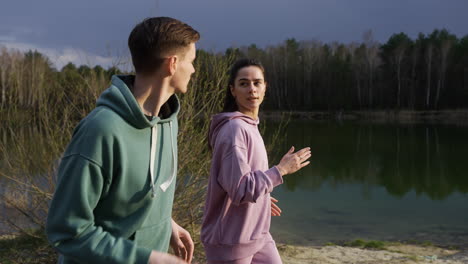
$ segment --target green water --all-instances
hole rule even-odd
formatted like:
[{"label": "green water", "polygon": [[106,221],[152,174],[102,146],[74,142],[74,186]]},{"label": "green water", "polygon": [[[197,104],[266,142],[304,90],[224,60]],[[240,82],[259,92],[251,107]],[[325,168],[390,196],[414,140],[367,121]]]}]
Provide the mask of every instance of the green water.
[{"label": "green water", "polygon": [[[319,245],[324,243],[355,239],[400,240],[430,241],[437,244],[468,246],[468,126],[413,124],[409,125],[387,124],[371,124],[356,122],[341,123],[331,122],[291,121],[282,135],[287,135],[275,148],[276,157],[270,157],[271,164],[277,163],[282,155],[293,145],[297,148],[310,146],[313,154],[310,165],[299,172],[285,177],[285,183],[274,190],[273,196],[280,200],[279,205],[283,211],[282,216],[272,218],[272,234],[278,242]],[[47,147],[50,142],[41,142],[40,134],[27,132],[29,140],[24,147],[30,155],[25,165],[29,174],[39,175],[44,158],[39,150]],[[17,223],[25,219],[18,212],[2,205],[0,200],[0,218],[5,216]],[[0,160],[0,172],[9,173],[3,170],[6,156],[15,154],[11,146],[3,150]],[[278,125],[269,122],[265,134],[265,142]],[[0,177],[0,195],[8,187],[5,180]],[[0,234],[10,232],[9,228],[0,221]],[[0,133],[1,139],[8,139],[8,134]]]},{"label": "green water", "polygon": [[[294,121],[289,123],[285,132],[287,136],[275,152],[281,154],[292,145],[299,147],[310,146],[313,154],[311,164],[296,174],[286,176],[284,184],[274,190],[272,195],[279,200],[283,212],[282,216],[272,218],[272,233],[276,240],[282,242],[305,244],[320,244],[354,239],[407,240],[430,241],[437,244],[450,245],[468,245],[468,127],[460,127],[452,125],[394,124],[380,124]],[[279,157],[271,157],[271,163],[278,162]]]}]

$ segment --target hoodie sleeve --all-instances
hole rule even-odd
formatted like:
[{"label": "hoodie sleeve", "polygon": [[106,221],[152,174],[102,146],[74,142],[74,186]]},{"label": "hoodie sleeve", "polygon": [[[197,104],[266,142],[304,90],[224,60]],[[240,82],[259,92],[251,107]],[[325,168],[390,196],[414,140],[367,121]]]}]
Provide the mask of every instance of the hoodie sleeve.
[{"label": "hoodie sleeve", "polygon": [[63,159],[59,171],[59,181],[49,210],[46,228],[47,235],[50,242],[60,253],[81,263],[148,263],[151,250],[146,248],[138,247],[135,242],[121,237],[117,237],[104,230],[94,222],[93,211],[99,200],[105,185],[105,178],[101,167],[95,163],[79,155],[73,155]]},{"label": "hoodie sleeve", "polygon": [[222,159],[219,170],[218,181],[222,188],[227,192],[233,203],[233,204],[238,205],[245,203],[255,203],[260,196],[265,195],[273,191],[273,188],[284,182],[283,181],[281,175],[276,166],[273,167],[265,171],[257,170],[252,170],[249,164],[247,154],[248,151],[243,137],[242,132],[237,129],[234,129],[232,138],[241,140],[234,140],[234,144],[226,148],[221,155],[222,155]]}]

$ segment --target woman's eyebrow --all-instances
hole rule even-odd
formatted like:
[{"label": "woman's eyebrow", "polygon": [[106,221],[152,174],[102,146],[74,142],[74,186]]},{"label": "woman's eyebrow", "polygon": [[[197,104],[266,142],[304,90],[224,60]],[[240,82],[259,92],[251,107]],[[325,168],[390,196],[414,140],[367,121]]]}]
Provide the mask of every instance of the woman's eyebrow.
[{"label": "woman's eyebrow", "polygon": [[237,80],[240,81],[263,81],[263,79],[261,78],[250,80],[252,79],[245,78],[241,78]]}]

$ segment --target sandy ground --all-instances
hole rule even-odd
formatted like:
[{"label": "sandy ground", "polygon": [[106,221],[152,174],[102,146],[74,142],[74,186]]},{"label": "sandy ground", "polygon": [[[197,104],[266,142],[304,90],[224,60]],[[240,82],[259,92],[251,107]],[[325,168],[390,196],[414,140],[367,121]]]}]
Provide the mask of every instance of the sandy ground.
[{"label": "sandy ground", "polygon": [[284,264],[307,264],[311,263],[318,264],[355,264],[359,263],[366,264],[385,264],[389,263],[394,264],[411,264],[416,263],[451,264],[468,263],[468,250],[451,250],[430,246],[404,245],[398,245],[386,246],[386,250],[382,250],[364,249],[348,247],[336,246],[312,247],[294,246],[278,244],[278,247],[283,260]]},{"label": "sandy ground", "polygon": [[[385,244],[385,250],[366,249],[350,247],[336,246],[296,246],[278,243],[277,245],[284,264],[385,264],[457,264],[468,263],[468,248],[462,250],[456,249],[447,249],[434,246],[430,246],[403,244],[389,242]],[[34,249],[26,247],[22,249],[14,250],[13,255],[9,257],[1,253],[3,260],[15,261],[10,263],[32,263],[30,260],[20,261],[17,257],[24,255],[31,256],[32,253],[44,259],[34,263],[55,263],[56,255],[53,250]],[[16,235],[2,235],[0,240],[16,239]],[[206,263],[198,260],[192,263]]]}]

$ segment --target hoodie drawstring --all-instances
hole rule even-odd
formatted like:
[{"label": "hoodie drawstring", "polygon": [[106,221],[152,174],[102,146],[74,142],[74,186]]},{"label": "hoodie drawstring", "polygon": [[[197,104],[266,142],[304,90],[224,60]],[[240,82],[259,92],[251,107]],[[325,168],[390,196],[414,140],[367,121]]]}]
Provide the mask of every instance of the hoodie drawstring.
[{"label": "hoodie drawstring", "polygon": [[172,182],[175,178],[176,174],[176,159],[174,146],[173,135],[172,121],[170,121],[169,124],[170,128],[171,142],[172,155],[173,159],[172,165],[171,178],[169,179],[165,182],[160,185],[160,188],[165,192],[171,184]]},{"label": "hoodie drawstring", "polygon": [[[156,125],[152,127],[151,145],[150,162],[151,187],[152,192],[151,196],[153,199],[156,195],[155,182],[154,169],[155,155],[156,151],[157,133],[157,125]],[[176,160],[174,144],[173,138],[173,134],[172,121],[170,121],[169,124],[170,127],[171,147],[173,161],[172,164],[171,175],[169,179],[160,185],[161,190],[164,192],[167,190],[172,183],[175,178],[176,174]]]},{"label": "hoodie drawstring", "polygon": [[157,125],[156,125],[152,127],[151,143],[150,162],[150,166],[151,186],[151,190],[152,192],[151,197],[154,198],[156,194],[156,191],[154,185],[155,180],[154,173],[154,165],[156,148],[157,134]]}]

